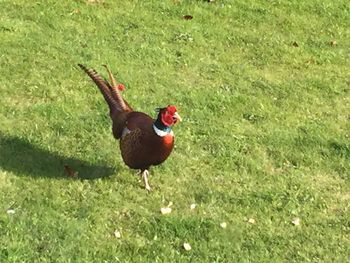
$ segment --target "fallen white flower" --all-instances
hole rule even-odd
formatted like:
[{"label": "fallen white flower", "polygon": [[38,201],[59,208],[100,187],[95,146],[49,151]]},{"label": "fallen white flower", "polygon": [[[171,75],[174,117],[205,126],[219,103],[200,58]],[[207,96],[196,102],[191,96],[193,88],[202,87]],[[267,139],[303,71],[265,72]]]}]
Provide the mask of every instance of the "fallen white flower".
[{"label": "fallen white flower", "polygon": [[251,224],[255,224],[256,222],[254,218],[249,218],[247,222]]},{"label": "fallen white flower", "polygon": [[190,205],[190,209],[192,210],[196,208],[196,204],[194,203]]},{"label": "fallen white flower", "polygon": [[5,212],[7,212],[7,214],[15,214],[15,210],[13,209],[9,209]]},{"label": "fallen white flower", "polygon": [[192,249],[190,244],[185,242],[183,245],[183,247],[186,251],[190,251]]},{"label": "fallen white flower", "polygon": [[224,229],[227,227],[227,223],[226,222],[222,222],[221,224],[220,222],[220,227]]},{"label": "fallen white flower", "polygon": [[300,218],[296,217],[297,218],[293,218],[292,223],[292,224],[297,226],[300,225]]},{"label": "fallen white flower", "polygon": [[163,214],[167,214],[171,213],[172,209],[169,207],[165,207],[160,209],[162,215]]},{"label": "fallen white flower", "polygon": [[115,230],[114,234],[116,238],[119,238],[117,239],[121,238],[121,233],[118,229],[116,230]]}]

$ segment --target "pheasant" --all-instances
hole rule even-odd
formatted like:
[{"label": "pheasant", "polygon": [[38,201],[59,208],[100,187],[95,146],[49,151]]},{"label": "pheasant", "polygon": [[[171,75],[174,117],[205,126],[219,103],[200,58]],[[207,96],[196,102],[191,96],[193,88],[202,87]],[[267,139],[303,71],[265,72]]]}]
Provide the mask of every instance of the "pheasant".
[{"label": "pheasant", "polygon": [[112,131],[114,138],[120,141],[120,150],[122,158],[125,164],[133,169],[139,169],[141,177],[147,190],[151,190],[148,180],[150,166],[161,164],[166,160],[172,151],[174,146],[174,134],[171,127],[182,119],[177,112],[177,108],[172,105],[162,108],[157,108],[158,114],[155,120],[148,115],[142,112],[134,111],[128,103],[122,98],[121,92],[125,87],[121,84],[117,85],[114,76],[106,65],[105,66],[108,72],[110,83],[102,78],[95,70],[86,68],[83,64],[77,65],[92,79],[99,89],[108,105],[112,122]]}]

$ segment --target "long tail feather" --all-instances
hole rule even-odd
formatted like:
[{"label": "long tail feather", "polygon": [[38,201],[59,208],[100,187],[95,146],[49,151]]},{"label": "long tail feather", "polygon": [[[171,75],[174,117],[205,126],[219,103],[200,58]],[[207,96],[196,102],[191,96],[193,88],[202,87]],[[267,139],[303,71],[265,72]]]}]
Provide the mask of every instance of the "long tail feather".
[{"label": "long tail feather", "polygon": [[108,73],[111,83],[110,90],[111,94],[115,101],[117,101],[121,107],[124,111],[128,111],[132,109],[129,106],[122,97],[122,96],[117,86],[116,80],[115,79],[112,73],[107,65],[103,65],[106,69]]},{"label": "long tail feather", "polygon": [[125,105],[124,103],[122,104],[115,100],[113,95],[111,93],[109,85],[107,84],[95,70],[86,68],[84,65],[80,64],[77,65],[95,82],[102,94],[110,109],[111,114],[112,113],[116,111],[121,112],[125,111]]}]

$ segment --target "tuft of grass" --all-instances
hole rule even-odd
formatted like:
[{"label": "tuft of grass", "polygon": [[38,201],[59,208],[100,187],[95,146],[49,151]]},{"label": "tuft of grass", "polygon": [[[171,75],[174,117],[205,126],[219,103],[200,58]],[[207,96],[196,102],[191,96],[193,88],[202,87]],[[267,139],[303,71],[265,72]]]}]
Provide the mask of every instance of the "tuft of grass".
[{"label": "tuft of grass", "polygon": [[[0,61],[2,71],[0,85],[0,262],[188,262],[263,262],[280,261],[345,262],[350,256],[349,193],[350,189],[349,94],[350,39],[349,6],[347,1],[232,1],[218,0],[213,2],[176,0],[172,1],[41,1],[3,0],[0,12]],[[120,82],[126,83],[125,99],[136,109],[153,115],[155,108],[169,104],[177,105],[185,121],[174,128],[176,135],[176,148],[166,163],[151,170],[152,193],[146,193],[135,174],[122,163],[118,147],[111,134],[111,125],[102,96],[87,77],[76,66],[77,62],[85,64],[106,76],[102,64],[109,64]],[[158,210],[170,202],[174,202],[172,214],[162,216]],[[65,164],[79,173],[79,179],[69,178],[64,172]],[[192,251],[185,251],[182,247],[184,242],[191,243]],[[300,218],[300,227],[291,223],[294,217]],[[228,223],[226,230],[219,227],[222,222]],[[117,239],[113,233],[120,230],[121,238]],[[191,20],[182,19],[184,15],[194,16]],[[198,204],[194,210],[189,210],[192,203]],[[248,223],[249,218],[254,218],[255,224]]]}]

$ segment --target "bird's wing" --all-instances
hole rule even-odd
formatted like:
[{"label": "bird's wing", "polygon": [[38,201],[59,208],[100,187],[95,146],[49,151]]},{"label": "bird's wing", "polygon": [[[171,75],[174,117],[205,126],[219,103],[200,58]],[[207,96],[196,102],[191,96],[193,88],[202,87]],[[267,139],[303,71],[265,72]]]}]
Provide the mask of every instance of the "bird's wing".
[{"label": "bird's wing", "polygon": [[136,128],[136,129],[125,131],[124,132],[120,141],[120,148],[123,159],[126,164],[133,168],[134,168],[139,165],[139,158],[137,158],[138,154],[140,154],[140,150],[142,149],[141,141],[142,141],[143,134],[141,129],[140,128]]}]

